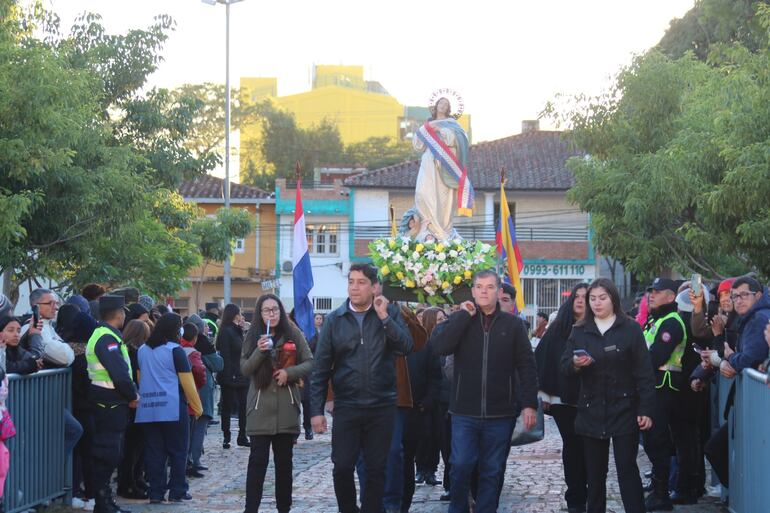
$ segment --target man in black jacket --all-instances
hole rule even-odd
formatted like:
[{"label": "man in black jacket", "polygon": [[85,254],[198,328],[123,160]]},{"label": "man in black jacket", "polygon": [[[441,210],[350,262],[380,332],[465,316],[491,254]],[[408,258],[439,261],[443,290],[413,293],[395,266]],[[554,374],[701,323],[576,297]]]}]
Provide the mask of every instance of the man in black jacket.
[{"label": "man in black jacket", "polygon": [[[449,513],[461,513],[466,512],[471,473],[478,462],[479,468],[479,481],[476,508],[477,513],[494,513],[498,504],[499,484],[504,472],[511,435],[515,424],[517,395],[521,398],[526,430],[532,429],[536,421],[537,393],[537,377],[535,361],[523,321],[512,314],[501,312],[498,304],[501,282],[497,274],[490,270],[478,272],[474,277],[472,292],[475,303],[468,301],[444,323],[437,326],[430,341],[438,354],[454,354],[454,368],[449,410],[452,414],[451,477],[451,498]],[[517,375],[521,394],[516,394]]]},{"label": "man in black jacket", "polygon": [[315,433],[324,433],[327,427],[324,408],[330,378],[334,393],[334,427],[332,435],[332,453],[334,486],[340,513],[358,512],[353,472],[359,453],[363,454],[366,477],[366,485],[362,499],[361,513],[381,513],[385,478],[385,468],[396,415],[396,383],[395,356],[408,354],[413,349],[413,341],[397,307],[390,304],[384,296],[375,297],[374,288],[378,281],[375,269],[366,264],[353,264],[350,268],[348,283],[349,299],[339,308],[328,315],[321,332],[316,350],[314,372],[311,378],[311,422]]}]

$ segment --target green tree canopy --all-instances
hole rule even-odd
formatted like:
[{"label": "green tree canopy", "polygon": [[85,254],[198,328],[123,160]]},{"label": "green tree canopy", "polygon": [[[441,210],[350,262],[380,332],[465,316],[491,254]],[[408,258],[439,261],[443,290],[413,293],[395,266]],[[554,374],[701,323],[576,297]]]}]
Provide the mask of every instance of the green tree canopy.
[{"label": "green tree canopy", "polygon": [[0,206],[4,214],[0,227],[0,270],[11,272],[12,286],[38,276],[49,277],[68,287],[94,280],[116,285],[134,285],[156,295],[170,294],[182,287],[189,268],[200,262],[194,246],[185,236],[196,214],[174,191],[182,179],[197,176],[215,167],[217,155],[208,151],[194,151],[189,148],[190,128],[201,107],[193,97],[173,96],[163,89],[141,93],[148,76],[161,63],[160,51],[174,25],[169,17],[159,16],[151,27],[117,36],[106,34],[97,15],[87,14],[79,18],[69,34],[63,37],[56,17],[35,5],[30,13],[22,12],[13,0],[0,0]]},{"label": "green tree canopy", "polygon": [[[629,269],[646,278],[668,267],[685,273],[698,272],[716,278],[754,270],[770,278],[770,254],[767,250],[770,233],[770,208],[766,199],[770,196],[770,50],[767,45],[753,53],[740,43],[713,46],[707,64],[690,53],[674,60],[655,50],[641,56],[619,74],[612,89],[601,96],[573,98],[562,110],[550,105],[545,111],[570,126],[569,137],[591,156],[569,161],[577,182],[568,197],[590,214],[599,251],[621,261]],[[765,31],[770,27],[770,10],[760,7],[758,20]]]}]

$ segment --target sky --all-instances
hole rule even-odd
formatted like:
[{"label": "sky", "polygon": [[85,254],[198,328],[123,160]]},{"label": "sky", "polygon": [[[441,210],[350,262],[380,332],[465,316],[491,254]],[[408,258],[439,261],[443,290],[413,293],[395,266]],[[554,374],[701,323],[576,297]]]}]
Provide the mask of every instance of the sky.
[{"label": "sky", "polygon": [[[366,79],[379,81],[401,104],[427,105],[432,92],[444,86],[456,90],[463,97],[466,112],[472,115],[473,142],[496,139],[521,132],[521,120],[536,118],[546,103],[558,94],[597,94],[606,88],[612,76],[634,56],[657,43],[674,17],[681,17],[693,6],[694,0],[494,0],[425,2],[417,0],[381,2],[368,0],[244,0],[231,6],[231,83],[237,86],[240,76],[277,76],[279,96],[308,91],[313,64],[364,65]],[[65,34],[78,14],[87,11],[101,14],[108,32],[117,33],[150,25],[155,15],[168,13],[177,23],[162,53],[165,60],[147,86],[174,87],[184,83],[225,82],[225,6],[210,6],[198,0],[44,0],[45,5],[60,15]]]}]

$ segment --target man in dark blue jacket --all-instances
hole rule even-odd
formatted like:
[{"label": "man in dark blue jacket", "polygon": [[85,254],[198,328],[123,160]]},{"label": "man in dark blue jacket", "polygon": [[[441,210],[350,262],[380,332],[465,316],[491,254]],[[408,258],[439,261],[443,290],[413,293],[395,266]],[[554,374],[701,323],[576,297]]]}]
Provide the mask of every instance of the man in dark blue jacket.
[{"label": "man in dark blue jacket", "polygon": [[363,454],[366,477],[366,485],[362,499],[361,513],[381,513],[386,465],[396,414],[396,383],[395,356],[408,354],[413,349],[413,341],[397,307],[390,304],[384,296],[375,297],[375,286],[379,281],[375,269],[366,264],[352,264],[348,279],[348,301],[327,316],[319,338],[315,356],[315,366],[311,381],[311,422],[315,433],[324,433],[327,427],[324,407],[330,378],[334,393],[334,427],[332,435],[332,454],[334,486],[340,513],[358,513],[353,472],[359,453]]},{"label": "man in dark blue jacket", "polygon": [[[770,319],[770,295],[756,279],[749,277],[740,277],[733,282],[731,295],[736,313],[741,316],[739,323],[739,336],[735,352],[725,343],[724,358],[720,365],[720,372],[725,378],[732,379],[746,368],[757,368],[768,356],[768,346],[765,340],[764,333]],[[705,454],[723,486],[729,486],[728,423],[725,423],[709,440],[704,448]],[[733,402],[735,391],[735,383],[733,383],[727,400],[725,418]]]},{"label": "man in dark blue jacket", "polygon": [[450,403],[452,418],[450,513],[463,513],[467,510],[471,473],[478,462],[479,470],[478,489],[476,509],[480,513],[489,513],[497,510],[500,481],[504,471],[517,411],[517,396],[522,402],[525,429],[530,430],[536,422],[537,394],[537,375],[534,357],[524,324],[520,318],[500,310],[498,299],[501,288],[501,279],[493,270],[479,272],[474,276],[472,292],[475,303],[468,301],[461,305],[461,309],[435,328],[430,341],[437,353],[454,355],[454,367]]}]

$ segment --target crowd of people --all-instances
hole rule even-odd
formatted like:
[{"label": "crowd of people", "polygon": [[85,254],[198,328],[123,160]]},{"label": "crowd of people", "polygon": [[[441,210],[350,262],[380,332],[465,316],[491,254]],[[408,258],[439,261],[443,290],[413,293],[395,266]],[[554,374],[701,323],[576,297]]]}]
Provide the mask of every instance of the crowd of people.
[{"label": "crowd of people", "polygon": [[[72,454],[74,507],[104,513],[126,512],[113,495],[113,476],[117,479],[117,496],[158,504],[190,501],[190,482],[205,475],[204,441],[210,426],[220,424],[223,450],[231,449],[231,424],[237,418],[236,445],[249,448],[244,512],[260,510],[271,448],[275,473],[275,504],[279,513],[292,510],[293,450],[302,432],[307,441],[326,431],[333,416],[331,451],[334,489],[340,513],[407,513],[417,484],[442,485],[449,513],[496,513],[515,425],[532,430],[542,412],[553,417],[561,437],[568,512],[605,512],[609,449],[611,441],[622,501],[626,512],[669,511],[677,504],[695,504],[707,491],[706,459],[723,487],[729,488],[728,433],[717,404],[719,375],[732,379],[745,368],[767,369],[770,343],[770,294],[753,276],[726,280],[713,287],[661,277],[654,280],[630,315],[623,310],[619,293],[612,281],[603,278],[576,285],[554,315],[538,314],[533,331],[515,309],[516,290],[491,270],[474,275],[470,300],[444,308],[391,303],[382,293],[376,269],[366,264],[353,264],[348,275],[348,299],[332,313],[315,315],[315,332],[303,334],[278,296],[264,293],[257,301],[250,323],[235,304],[206,303],[205,310],[184,318],[132,288],[109,291],[93,283],[61,304],[58,294],[44,288],[30,293],[31,312],[18,318],[6,297],[0,298],[0,477],[10,465],[3,441],[15,433],[4,399],[9,386],[5,374],[28,374],[51,368],[72,368],[73,405],[65,414],[65,451]],[[640,443],[653,466],[645,484],[637,464]],[[734,387],[725,410],[733,405]],[[436,474],[443,459],[443,476]]]}]

